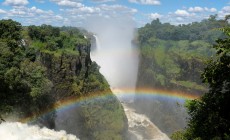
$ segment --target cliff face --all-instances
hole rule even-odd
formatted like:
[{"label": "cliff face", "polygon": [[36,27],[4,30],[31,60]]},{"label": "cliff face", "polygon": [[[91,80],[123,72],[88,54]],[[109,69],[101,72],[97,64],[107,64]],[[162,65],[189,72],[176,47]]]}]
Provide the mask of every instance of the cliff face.
[{"label": "cliff face", "polygon": [[[67,53],[69,52],[64,52],[59,55],[56,55],[52,53],[42,52],[40,52],[40,60],[42,63],[47,69],[48,76],[54,85],[52,91],[51,91],[54,96],[53,97],[58,101],[70,96],[76,95],[78,96],[85,92],[83,90],[84,86],[82,84],[78,83],[75,82],[78,80],[83,80],[88,78],[90,66],[91,66],[90,51],[90,45],[86,46],[78,45],[76,46],[76,50],[78,53],[78,55],[72,54]],[[74,86],[77,86],[80,90],[76,91]]]},{"label": "cliff face", "polygon": [[96,63],[91,61],[90,56],[90,44],[86,45],[76,45],[75,50],[77,51],[77,55],[69,54],[65,52],[60,55],[56,55],[51,53],[44,52],[40,52],[39,58],[42,63],[47,69],[48,77],[53,83],[53,87],[51,91],[52,96],[56,102],[72,97],[93,96],[94,93],[102,92],[104,94],[96,99],[87,100],[81,103],[76,107],[72,110],[67,113],[60,123],[60,121],[56,122],[61,124],[56,124],[56,129],[63,129],[70,133],[75,134],[81,139],[119,139],[124,139],[125,134],[127,130],[127,120],[123,108],[117,98],[112,93],[109,88],[108,84],[104,78],[99,72],[99,68]]},{"label": "cliff face", "polygon": [[[6,119],[6,121],[17,121],[24,118],[29,119],[37,119],[33,123],[55,129],[64,129],[71,133],[78,135],[82,139],[124,139],[124,134],[127,129],[127,122],[124,111],[119,101],[112,93],[107,82],[99,72],[99,67],[95,62],[91,62],[90,55],[90,42],[82,33],[78,28],[70,27],[54,27],[47,25],[22,27],[20,23],[10,20],[0,20],[0,109],[0,119]],[[62,102],[67,99],[71,100],[73,104],[77,104],[72,111],[68,111],[60,112],[57,111],[55,107],[60,106],[68,106]],[[61,122],[56,120],[60,115],[65,116],[67,122]],[[48,113],[47,110],[56,110]]]},{"label": "cliff face", "polygon": [[[140,57],[139,69],[138,74],[137,88],[146,87],[150,88],[168,90],[177,91],[181,91],[186,93],[190,93],[200,95],[205,92],[207,91],[207,90],[200,77],[201,77],[201,72],[204,68],[204,60],[199,59],[195,58],[187,59],[177,55],[171,54],[167,54],[167,52],[164,52],[166,56],[162,61],[165,61],[161,64],[158,64],[160,63],[156,61],[161,58],[153,59],[155,58],[149,58],[149,56],[143,53]],[[166,62],[170,60],[170,63]]]},{"label": "cliff face", "polygon": [[[139,68],[137,80],[137,88],[142,88],[144,87],[163,90],[167,93],[174,91],[183,92],[189,94],[203,95],[209,89],[202,82],[201,75],[205,66],[205,62],[209,59],[211,55],[215,54],[214,50],[210,48],[212,42],[215,42],[215,39],[223,37],[223,33],[212,29],[222,27],[224,24],[228,24],[217,20],[203,20],[203,21],[186,25],[180,25],[178,26],[162,23],[157,19],[138,29],[138,37],[136,40],[140,49],[140,55]],[[181,102],[170,98],[168,99],[156,98],[148,99],[140,97],[136,99],[134,104],[138,107],[137,111],[146,114],[161,130],[169,135],[175,131],[186,127],[186,119],[187,115],[183,105],[178,104]]]}]

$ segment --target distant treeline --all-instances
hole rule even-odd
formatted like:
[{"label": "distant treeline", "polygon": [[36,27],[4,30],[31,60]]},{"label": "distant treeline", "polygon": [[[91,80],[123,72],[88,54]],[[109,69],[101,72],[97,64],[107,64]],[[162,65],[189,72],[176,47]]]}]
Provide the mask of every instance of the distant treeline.
[{"label": "distant treeline", "polygon": [[214,43],[217,38],[221,38],[225,35],[219,31],[215,30],[216,28],[220,28],[228,25],[228,21],[226,20],[216,20],[217,16],[216,15],[212,15],[207,19],[205,19],[200,22],[195,22],[187,24],[181,24],[177,26],[176,25],[172,25],[169,23],[161,23],[159,19],[154,20],[150,23],[147,24],[139,29],[139,40],[142,45],[152,37],[157,38],[163,40],[175,40],[173,41],[186,40],[193,41],[198,40],[202,40],[210,43]]},{"label": "distant treeline", "polygon": [[138,33],[138,40],[141,51],[138,81],[137,86],[145,86],[157,88],[161,88],[177,90],[188,92],[196,93],[200,93],[205,92],[206,88],[201,82],[200,75],[204,67],[204,63],[208,60],[208,58],[216,52],[211,48],[212,44],[219,38],[223,38],[226,37],[218,28],[224,27],[229,25],[227,20],[220,20],[216,19],[216,16],[211,16],[207,19],[203,20],[200,22],[194,22],[189,24],[183,25],[172,25],[168,23],[161,23],[158,18],[147,24],[143,27],[139,28]]}]

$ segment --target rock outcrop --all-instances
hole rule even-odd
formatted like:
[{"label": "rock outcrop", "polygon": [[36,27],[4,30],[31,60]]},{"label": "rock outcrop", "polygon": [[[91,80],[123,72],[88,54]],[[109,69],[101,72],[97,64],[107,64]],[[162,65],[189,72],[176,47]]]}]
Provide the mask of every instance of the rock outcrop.
[{"label": "rock outcrop", "polygon": [[101,92],[100,96],[96,97],[96,99],[86,100],[82,102],[77,106],[66,114],[60,119],[58,115],[62,114],[62,112],[57,112],[57,118],[55,128],[60,130],[63,129],[70,133],[77,135],[81,139],[85,140],[90,139],[99,139],[97,140],[106,139],[115,139],[120,140],[124,139],[128,126],[126,117],[122,106],[116,97],[110,90],[108,84],[104,78],[99,72],[99,68],[96,63],[91,61],[90,56],[90,44],[84,46],[80,45],[76,45],[75,51],[77,51],[77,55],[75,54],[63,53],[59,55],[54,53],[40,52],[39,56],[41,61],[47,69],[48,77],[53,82],[52,95],[57,103],[58,102],[67,98],[83,97],[91,96],[95,96],[94,94]]}]

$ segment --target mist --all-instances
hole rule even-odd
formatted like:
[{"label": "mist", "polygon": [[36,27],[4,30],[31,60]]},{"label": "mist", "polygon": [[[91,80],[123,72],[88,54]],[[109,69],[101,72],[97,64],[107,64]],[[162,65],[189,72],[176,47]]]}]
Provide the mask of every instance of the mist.
[{"label": "mist", "polygon": [[131,43],[134,38],[134,30],[135,24],[133,20],[129,17],[119,18],[105,18],[99,17],[97,18],[91,18],[86,25],[86,29],[92,32],[95,36],[97,44],[97,48],[91,52],[91,56],[92,60],[97,62],[100,67],[100,71],[106,78],[110,85],[112,90],[115,89],[129,88],[134,89],[136,85],[137,74],[138,68],[138,51],[136,47]]},{"label": "mist", "polygon": [[37,126],[31,126],[17,122],[2,122],[4,123],[0,124],[0,139],[3,140],[5,139],[10,140],[64,140],[79,140],[76,136],[72,135],[66,134],[66,132],[62,130],[63,131],[57,131],[51,130],[47,128],[41,128]]},{"label": "mist", "polygon": [[[139,58],[139,51],[137,46],[132,43],[134,39],[135,33],[135,25],[131,18],[127,17],[123,18],[115,18],[113,19],[109,18],[107,19],[98,17],[100,18],[92,18],[86,27],[86,29],[94,34],[95,41],[94,45],[91,50],[91,59],[97,63],[101,67],[100,71],[104,76],[110,85],[111,89],[121,102],[124,108],[128,121],[128,140],[156,139],[169,140],[169,139],[165,133],[161,132],[161,130],[144,115],[136,113],[136,108],[132,102],[135,101],[135,92],[137,79]],[[133,95],[129,96],[123,94],[119,94],[128,89],[133,91]],[[132,104],[132,108],[129,108],[129,104]]]}]

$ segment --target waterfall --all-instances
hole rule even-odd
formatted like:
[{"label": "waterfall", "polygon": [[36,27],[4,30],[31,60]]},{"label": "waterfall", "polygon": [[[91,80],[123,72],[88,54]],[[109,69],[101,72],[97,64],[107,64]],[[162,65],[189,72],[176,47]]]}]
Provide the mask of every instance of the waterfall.
[{"label": "waterfall", "polygon": [[[137,72],[138,66],[138,53],[137,49],[133,47],[130,40],[125,41],[124,46],[122,43],[119,39],[119,37],[113,38],[116,40],[112,42],[109,42],[102,40],[100,36],[94,35],[96,42],[96,46],[94,51],[92,51],[91,56],[92,60],[96,62],[101,67],[100,69],[100,73],[102,73],[105,77],[109,83],[111,87],[111,89],[115,95],[117,90],[128,89],[134,90],[136,85]],[[122,95],[118,95],[117,93],[117,97],[121,100],[125,99]],[[134,99],[129,98],[130,102]]]},{"label": "waterfall", "polygon": [[132,44],[131,41],[133,40],[134,32],[134,25],[133,21],[126,17],[117,19],[106,19],[98,17],[96,20],[89,21],[88,25],[86,25],[86,29],[90,31],[95,34],[96,46],[91,53],[92,60],[97,62],[97,64],[101,67],[100,71],[108,81],[110,85],[112,90],[117,88],[119,89],[126,88],[133,89],[136,87],[136,83],[138,67],[138,52]]},{"label": "waterfall", "polygon": [[[133,99],[128,99],[124,96],[120,96],[116,93],[122,92],[122,88],[128,88],[133,90],[135,96],[135,86],[137,74],[138,60],[138,55],[137,51],[131,44],[131,38],[126,38],[125,42],[119,42],[119,38],[122,38],[125,33],[119,32],[123,35],[119,35],[114,38],[114,41],[108,42],[105,40],[101,40],[104,38],[98,35],[94,35],[96,41],[96,45],[94,50],[91,54],[91,59],[99,64],[101,68],[100,71],[105,77],[109,83],[114,94],[118,96],[118,99],[122,102],[128,121],[129,128],[128,129],[129,135],[128,133],[129,140],[144,140],[142,139],[151,140],[169,140],[168,136],[159,130],[156,125],[153,124],[145,115],[136,113],[135,109],[134,109],[126,105]],[[107,35],[104,39],[111,40]],[[113,34],[113,32],[110,33]]]},{"label": "waterfall", "polygon": [[[101,43],[100,43],[100,40],[98,38],[97,35],[93,35],[94,38],[95,38],[96,41],[96,45],[95,48],[98,53],[101,50]],[[92,53],[95,54],[95,53]],[[95,52],[95,51],[94,51]]]}]

